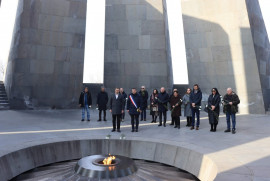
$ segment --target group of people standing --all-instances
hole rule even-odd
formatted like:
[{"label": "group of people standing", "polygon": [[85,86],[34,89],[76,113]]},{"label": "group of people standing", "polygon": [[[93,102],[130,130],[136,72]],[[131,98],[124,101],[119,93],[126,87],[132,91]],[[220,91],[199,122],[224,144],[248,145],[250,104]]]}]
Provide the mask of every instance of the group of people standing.
[{"label": "group of people standing", "polygon": [[[155,88],[150,96],[150,113],[152,117],[152,123],[157,123],[157,117],[159,117],[159,122],[158,126],[162,126],[166,127],[167,115],[167,111],[171,109],[171,124],[176,128],[180,129],[180,118],[182,110],[181,111],[182,104],[184,109],[184,115],[187,120],[186,126],[192,130],[194,129],[199,130],[200,122],[200,117],[202,94],[198,84],[195,84],[192,91],[191,87],[187,89],[185,94],[182,99],[177,89],[174,89],[171,95],[167,93],[164,87],[161,87],[160,92]],[[141,121],[146,121],[146,110],[148,106],[149,94],[143,85],[138,93],[136,88],[132,88],[131,92],[128,96],[124,91],[123,88],[116,88],[114,94],[109,97],[103,86],[97,96],[97,105],[99,112],[99,117],[98,121],[102,121],[102,111],[103,113],[103,121],[106,121],[106,115],[107,103],[112,116],[113,127],[112,132],[116,131],[120,133],[120,124],[125,120],[125,107],[130,116],[131,120],[132,132],[138,132],[139,122],[139,115]],[[227,93],[223,98],[219,93],[217,88],[212,88],[205,108],[203,109],[208,113],[209,123],[211,126],[210,132],[216,132],[219,119],[221,100],[223,104],[223,111],[226,115],[227,125],[225,132],[230,132],[235,133],[235,125],[236,127],[235,115],[238,111],[238,105],[240,102],[239,98],[236,93],[233,92],[231,88],[227,88]],[[91,93],[90,95],[87,86],[80,96],[79,103],[82,108],[82,121],[84,121],[85,115],[85,110],[87,113],[87,120],[90,121],[90,115],[89,108],[92,104]],[[231,128],[231,123],[230,119],[232,119],[232,131]]]}]

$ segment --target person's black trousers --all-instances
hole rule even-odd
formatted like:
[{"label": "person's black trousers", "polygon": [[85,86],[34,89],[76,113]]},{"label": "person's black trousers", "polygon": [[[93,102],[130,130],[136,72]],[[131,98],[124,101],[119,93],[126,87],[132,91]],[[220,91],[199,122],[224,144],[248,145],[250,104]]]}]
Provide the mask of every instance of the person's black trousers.
[{"label": "person's black trousers", "polygon": [[120,118],[124,119],[125,117],[125,111],[124,111],[121,116],[123,116]]},{"label": "person's black trousers", "polygon": [[175,120],[173,116],[171,116],[171,125],[176,125]]},{"label": "person's black trousers", "polygon": [[152,115],[152,121],[155,122],[156,122],[157,116],[153,114]]},{"label": "person's black trousers", "polygon": [[162,113],[160,110],[159,115],[159,123],[162,124],[162,114],[164,118],[164,126],[166,124],[167,112],[168,111],[163,111]]},{"label": "person's black trousers", "polygon": [[116,124],[117,122],[117,130],[120,130],[121,114],[115,114],[117,115],[112,115],[113,119],[113,130],[115,130],[116,128]]},{"label": "person's black trousers", "polygon": [[[139,122],[139,114],[130,114],[131,118],[132,131],[133,130],[134,132],[135,129],[138,130]],[[136,124],[136,128],[135,126]]]},{"label": "person's black trousers", "polygon": [[99,120],[101,120],[101,116],[102,112],[103,111],[104,116],[104,120],[106,120],[106,110],[101,110],[99,110]]},{"label": "person's black trousers", "polygon": [[192,117],[188,116],[187,117],[187,125],[185,126],[191,126],[192,121]]},{"label": "person's black trousers", "polygon": [[141,120],[146,120],[146,108],[144,109],[142,109],[141,112]]},{"label": "person's black trousers", "polygon": [[172,117],[172,119],[174,122],[176,126],[180,126],[180,117],[178,116],[174,116],[176,117]]}]

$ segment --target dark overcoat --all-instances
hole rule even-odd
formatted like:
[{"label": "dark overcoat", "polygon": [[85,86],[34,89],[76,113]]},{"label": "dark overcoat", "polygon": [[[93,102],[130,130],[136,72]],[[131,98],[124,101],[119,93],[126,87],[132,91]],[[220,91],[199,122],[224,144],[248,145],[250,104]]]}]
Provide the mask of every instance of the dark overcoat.
[{"label": "dark overcoat", "polygon": [[103,91],[99,92],[97,96],[97,100],[96,104],[98,105],[98,109],[101,110],[106,110],[107,108],[107,104],[109,99],[108,96],[107,92],[101,92]]},{"label": "dark overcoat", "polygon": [[[137,108],[139,108],[140,108],[141,104],[141,98],[139,94],[138,93],[134,94],[130,93],[132,94],[129,94],[127,102],[127,110],[129,110],[129,114],[133,115],[137,115],[141,113],[137,111]],[[138,107],[136,108],[134,105],[131,100],[130,96],[132,97],[136,105]]]},{"label": "dark overcoat", "polygon": [[147,108],[148,94],[149,93],[145,90],[146,91],[140,91],[139,94],[141,97],[141,110],[143,110]]},{"label": "dark overcoat", "polygon": [[158,108],[159,112],[163,112],[168,111],[167,103],[169,102],[169,96],[167,92],[165,90],[163,93],[159,93],[156,100],[158,104]]},{"label": "dark overcoat", "polygon": [[[171,113],[172,117],[176,117],[181,116],[181,108],[182,102],[181,100],[180,102],[181,98],[179,94],[176,98],[173,94],[173,96],[171,96],[170,100],[170,104],[172,108]],[[174,108],[172,107],[176,105],[176,104],[177,104],[179,105]]]},{"label": "dark overcoat", "polygon": [[[234,114],[238,112],[238,105],[240,102],[240,100],[237,94],[233,92],[231,95],[226,94],[223,99],[224,100],[223,111],[225,113],[230,112],[228,113],[232,113]],[[228,102],[232,102],[234,104],[230,105],[228,104]]]},{"label": "dark overcoat", "polygon": [[119,92],[118,97],[116,100],[116,95],[114,94],[111,95],[109,104],[110,108],[111,111],[112,109],[112,114],[115,115],[117,115],[122,114],[122,110],[124,110],[124,101],[123,97]]},{"label": "dark overcoat", "polygon": [[209,110],[208,109],[209,124],[218,124],[218,117],[220,113],[220,103],[221,101],[220,96],[219,94],[215,94],[214,97],[212,93],[210,96],[209,94],[208,103],[208,108],[211,109],[211,106],[215,106],[215,109],[213,111]]},{"label": "dark overcoat", "polygon": [[191,103],[195,103],[196,106],[201,106],[202,94],[201,90],[199,88],[196,94],[194,89],[193,92],[192,90],[190,97],[190,99]]}]

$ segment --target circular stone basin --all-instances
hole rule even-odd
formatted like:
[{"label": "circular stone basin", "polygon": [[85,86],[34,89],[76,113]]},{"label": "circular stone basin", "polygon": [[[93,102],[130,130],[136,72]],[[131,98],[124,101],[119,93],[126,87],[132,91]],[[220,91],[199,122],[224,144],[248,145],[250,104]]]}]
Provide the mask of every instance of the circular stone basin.
[{"label": "circular stone basin", "polygon": [[127,157],[116,155],[115,154],[116,159],[114,160],[113,161],[111,165],[104,165],[102,161],[107,157],[110,155],[93,155],[91,156],[85,157],[79,160],[76,165],[75,168],[75,173],[82,176],[90,178],[101,179],[113,179],[128,176],[134,174],[138,169],[132,159]]}]

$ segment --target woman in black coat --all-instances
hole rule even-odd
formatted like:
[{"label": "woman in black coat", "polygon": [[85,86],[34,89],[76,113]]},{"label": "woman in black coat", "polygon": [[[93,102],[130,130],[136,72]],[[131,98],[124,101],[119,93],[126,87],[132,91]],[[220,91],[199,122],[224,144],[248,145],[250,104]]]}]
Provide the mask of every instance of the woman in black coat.
[{"label": "woman in black coat", "polygon": [[170,104],[172,108],[171,112],[171,116],[173,120],[171,120],[175,122],[175,127],[173,128],[177,128],[180,129],[180,123],[181,109],[182,101],[180,96],[178,92],[179,91],[174,91],[174,92],[170,99]]},{"label": "woman in black coat", "polygon": [[210,94],[208,100],[208,105],[207,107],[208,111],[209,123],[211,126],[210,132],[215,132],[218,123],[220,110],[220,101],[221,103],[220,95],[216,87],[212,89],[212,94]]}]

